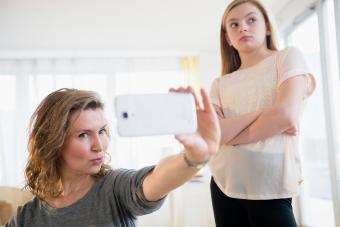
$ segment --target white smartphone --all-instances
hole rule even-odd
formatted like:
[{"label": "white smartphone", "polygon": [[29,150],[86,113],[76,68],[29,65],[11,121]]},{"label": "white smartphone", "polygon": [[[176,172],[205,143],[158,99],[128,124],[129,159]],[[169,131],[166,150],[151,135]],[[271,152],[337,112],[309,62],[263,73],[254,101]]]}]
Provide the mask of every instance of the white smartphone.
[{"label": "white smartphone", "polygon": [[122,95],[116,96],[115,101],[115,106],[117,121],[117,130],[119,135],[123,137],[146,136],[172,134],[179,134],[194,133],[197,129],[197,120],[195,102],[193,95],[186,93],[165,93],[163,94],[144,94]]}]

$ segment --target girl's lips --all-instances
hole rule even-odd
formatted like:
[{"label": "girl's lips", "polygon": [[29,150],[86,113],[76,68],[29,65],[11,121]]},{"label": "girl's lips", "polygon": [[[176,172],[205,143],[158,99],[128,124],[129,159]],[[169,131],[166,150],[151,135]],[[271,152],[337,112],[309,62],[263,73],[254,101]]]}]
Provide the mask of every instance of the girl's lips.
[{"label": "girl's lips", "polygon": [[243,41],[248,40],[252,38],[252,36],[243,36],[238,40]]}]

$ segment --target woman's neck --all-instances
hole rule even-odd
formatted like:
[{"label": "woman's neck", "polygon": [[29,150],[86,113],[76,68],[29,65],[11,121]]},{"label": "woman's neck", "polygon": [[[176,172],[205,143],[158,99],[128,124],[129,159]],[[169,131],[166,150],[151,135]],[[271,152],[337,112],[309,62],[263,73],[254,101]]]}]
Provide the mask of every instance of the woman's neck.
[{"label": "woman's neck", "polygon": [[59,197],[46,199],[46,202],[51,206],[55,208],[62,208],[70,205],[76,202],[85,196],[91,189],[95,183],[96,182],[96,178],[90,175],[86,175],[68,174],[67,175],[63,174],[61,178],[62,188],[63,186],[62,193],[58,196]]},{"label": "woman's neck", "polygon": [[69,194],[75,193],[81,191],[91,188],[95,182],[95,178],[93,176],[89,175],[80,175],[72,174],[74,175],[69,174],[68,175],[64,175],[61,177],[61,181],[63,188],[63,195],[66,196]]},{"label": "woman's neck", "polygon": [[264,59],[268,57],[274,53],[276,51],[272,50],[271,50],[266,47],[265,48],[261,48],[253,51],[245,52],[239,52],[240,57],[241,61],[241,65],[239,69],[243,69],[248,68],[254,65],[255,65]]}]

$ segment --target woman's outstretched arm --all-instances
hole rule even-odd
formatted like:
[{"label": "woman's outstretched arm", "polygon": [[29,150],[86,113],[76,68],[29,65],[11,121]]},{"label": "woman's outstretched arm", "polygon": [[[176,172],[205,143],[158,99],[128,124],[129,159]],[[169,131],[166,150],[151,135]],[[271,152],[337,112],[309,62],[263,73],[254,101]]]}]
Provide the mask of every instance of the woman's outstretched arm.
[{"label": "woman's outstretched arm", "polygon": [[167,195],[172,190],[178,187],[187,181],[200,170],[190,166],[188,160],[192,163],[205,163],[214,154],[218,151],[220,140],[220,130],[216,113],[205,90],[201,90],[202,99],[204,105],[203,109],[199,107],[197,99],[191,87],[188,88],[173,89],[170,91],[181,92],[189,92],[193,94],[195,98],[197,110],[198,129],[194,134],[176,135],[176,139],[183,144],[185,150],[182,153],[168,157],[160,161],[160,162],[155,168],[145,179],[143,183],[143,191],[146,199],[150,201],[155,201],[160,199]]}]

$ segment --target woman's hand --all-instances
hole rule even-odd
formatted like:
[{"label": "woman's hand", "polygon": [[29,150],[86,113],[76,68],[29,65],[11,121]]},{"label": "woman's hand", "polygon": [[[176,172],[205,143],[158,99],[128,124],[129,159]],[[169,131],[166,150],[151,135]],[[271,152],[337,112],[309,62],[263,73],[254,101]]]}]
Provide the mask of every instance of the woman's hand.
[{"label": "woman's hand", "polygon": [[187,156],[189,160],[196,163],[200,163],[210,158],[214,154],[218,151],[220,142],[221,134],[220,128],[217,115],[211,102],[209,97],[203,88],[201,91],[201,95],[203,102],[203,110],[200,106],[197,98],[192,88],[190,86],[186,88],[181,87],[177,89],[170,89],[170,92],[190,93],[194,96],[197,112],[197,123],[198,127],[196,132],[192,134],[187,134],[175,135],[175,138],[185,147],[185,151]]},{"label": "woman's hand", "polygon": [[[143,191],[146,199],[150,201],[156,201],[164,197],[172,190],[183,184],[187,181],[199,171],[199,168],[190,168],[195,164],[204,164],[212,155],[216,153],[219,148],[221,134],[218,121],[217,115],[212,105],[208,96],[204,90],[201,90],[202,100],[203,98],[204,109],[200,108],[197,98],[194,93],[191,87],[177,89],[170,89],[170,92],[190,93],[194,96],[197,112],[198,127],[196,133],[188,134],[176,135],[175,138],[184,145],[185,149],[186,155],[178,154],[164,158],[159,163],[151,173],[147,175],[143,183]],[[191,162],[190,165],[187,163]]]}]

